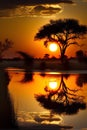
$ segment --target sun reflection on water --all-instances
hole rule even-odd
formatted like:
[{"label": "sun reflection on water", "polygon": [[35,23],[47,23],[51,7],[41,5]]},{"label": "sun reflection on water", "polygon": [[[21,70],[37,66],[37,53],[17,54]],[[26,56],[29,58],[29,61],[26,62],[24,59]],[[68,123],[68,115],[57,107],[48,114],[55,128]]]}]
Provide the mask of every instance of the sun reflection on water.
[{"label": "sun reflection on water", "polygon": [[55,79],[51,79],[53,80],[49,81],[49,87],[52,89],[56,89],[58,84],[57,85],[57,81]]}]

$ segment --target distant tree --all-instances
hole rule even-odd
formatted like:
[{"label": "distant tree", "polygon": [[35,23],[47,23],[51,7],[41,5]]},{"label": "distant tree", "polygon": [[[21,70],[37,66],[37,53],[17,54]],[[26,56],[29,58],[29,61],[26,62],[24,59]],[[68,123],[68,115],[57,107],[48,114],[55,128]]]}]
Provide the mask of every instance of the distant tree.
[{"label": "distant tree", "polygon": [[8,50],[10,48],[12,48],[13,42],[7,39],[6,38],[4,42],[1,42],[0,40],[0,59],[2,59],[4,52]]},{"label": "distant tree", "polygon": [[32,70],[34,61],[34,58],[25,52],[21,51],[17,51],[17,53],[21,55],[24,59],[24,63],[25,65],[24,66],[27,71],[29,70],[30,72]]},{"label": "distant tree", "polygon": [[34,58],[30,55],[25,52],[21,51],[17,51],[17,53],[21,55],[24,59],[25,61],[30,63],[33,62]]},{"label": "distant tree", "polygon": [[76,56],[78,60],[83,62],[87,62],[87,57],[85,53],[84,54],[83,50],[79,50],[76,52]]},{"label": "distant tree", "polygon": [[37,32],[35,36],[35,40],[40,40],[44,39],[44,44],[47,48],[48,44],[48,43],[52,42],[56,42],[54,43],[58,44],[59,48],[60,48],[61,60],[63,60],[66,50],[70,45],[79,45],[77,41],[75,40],[77,39],[81,39],[85,37],[83,36],[87,34],[87,26],[85,25],[80,25],[78,21],[79,20],[71,19],[60,19],[58,20],[49,20],[51,21],[47,24],[41,27],[39,31]]},{"label": "distant tree", "polygon": [[44,59],[49,59],[49,54],[45,54],[44,57]]},{"label": "distant tree", "polygon": [[84,52],[82,50],[78,50],[76,53],[76,56],[79,57],[83,57],[84,56]]},{"label": "distant tree", "polygon": [[58,59],[54,56],[52,56],[51,59],[53,60]]}]

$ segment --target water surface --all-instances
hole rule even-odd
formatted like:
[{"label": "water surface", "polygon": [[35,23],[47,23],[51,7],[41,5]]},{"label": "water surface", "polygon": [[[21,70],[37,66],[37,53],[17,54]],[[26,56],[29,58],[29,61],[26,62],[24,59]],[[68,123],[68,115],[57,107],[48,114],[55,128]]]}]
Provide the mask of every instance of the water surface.
[{"label": "water surface", "polygon": [[[29,72],[19,69],[6,69],[8,70],[4,70],[8,73],[9,79],[10,79],[8,85],[7,83],[8,90],[10,94],[10,98],[14,108],[15,115],[17,122],[20,127],[27,127],[33,129],[49,129],[47,128],[56,129],[62,129],[60,130],[67,129],[80,129],[87,128],[87,80],[87,76],[86,72],[81,71],[81,73],[76,71],[74,72]],[[5,77],[4,79],[2,82],[6,81]],[[3,72],[0,74],[3,75]]]}]

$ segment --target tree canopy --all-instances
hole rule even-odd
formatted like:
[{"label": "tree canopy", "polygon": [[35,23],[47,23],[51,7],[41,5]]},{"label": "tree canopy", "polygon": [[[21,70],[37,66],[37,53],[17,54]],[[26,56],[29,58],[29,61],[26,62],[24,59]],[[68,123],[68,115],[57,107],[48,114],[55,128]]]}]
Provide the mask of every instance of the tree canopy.
[{"label": "tree canopy", "polygon": [[58,20],[49,20],[51,21],[47,24],[42,26],[38,32],[37,32],[35,36],[35,40],[42,40],[43,38],[44,42],[44,44],[47,48],[49,42],[54,42],[59,45],[61,56],[61,58],[63,58],[65,54],[66,48],[71,45],[74,44],[79,45],[76,39],[83,39],[84,37],[87,33],[87,26],[85,25],[83,25],[79,24],[79,21],[75,19],[60,19]]}]

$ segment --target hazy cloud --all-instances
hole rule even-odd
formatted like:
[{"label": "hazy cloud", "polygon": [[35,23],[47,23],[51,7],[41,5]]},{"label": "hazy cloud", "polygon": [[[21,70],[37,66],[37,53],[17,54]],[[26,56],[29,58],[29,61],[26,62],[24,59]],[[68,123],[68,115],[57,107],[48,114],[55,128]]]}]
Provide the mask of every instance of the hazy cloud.
[{"label": "hazy cloud", "polygon": [[57,4],[62,3],[73,4],[73,0],[0,0],[0,17],[5,17],[20,16],[48,16],[59,13],[61,10],[62,12],[62,8]]},{"label": "hazy cloud", "polygon": [[23,123],[27,122],[31,124],[32,123],[37,124],[41,123],[39,124],[54,124],[58,125],[62,120],[63,119],[59,116],[54,114],[50,114],[49,112],[33,112],[29,113],[28,111],[28,113],[22,112],[21,114],[21,111],[19,115],[18,116],[18,120],[21,122],[25,122]]},{"label": "hazy cloud", "polygon": [[0,9],[9,9],[10,7],[10,9],[19,7],[20,6],[33,6],[45,4],[55,4],[64,3],[68,3],[72,4],[74,2],[71,0],[0,0]]},{"label": "hazy cloud", "polygon": [[20,125],[25,127],[23,128],[27,128],[31,130],[38,130],[36,129],[40,130],[43,129],[41,130],[47,129],[45,130],[49,129],[54,130],[58,130],[60,128],[68,128],[66,129],[71,128],[73,127],[71,126],[64,125],[66,126],[59,125],[61,124],[63,119],[59,116],[59,115],[48,112],[23,112],[23,111],[19,113],[17,117],[18,117],[19,126]]},{"label": "hazy cloud", "polygon": [[39,5],[34,7],[30,10],[29,14],[30,12],[30,15],[45,16],[47,16],[59,13],[62,9],[61,8],[60,6],[54,5],[55,6],[51,5],[49,6],[47,5]]}]

